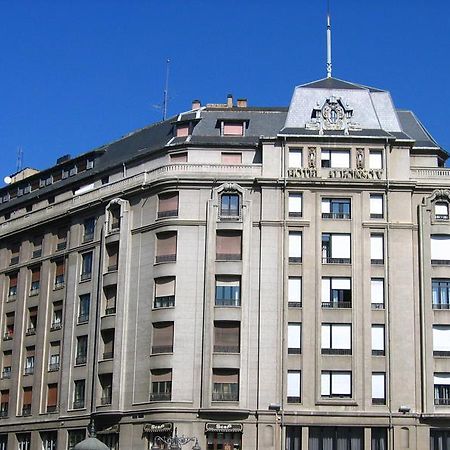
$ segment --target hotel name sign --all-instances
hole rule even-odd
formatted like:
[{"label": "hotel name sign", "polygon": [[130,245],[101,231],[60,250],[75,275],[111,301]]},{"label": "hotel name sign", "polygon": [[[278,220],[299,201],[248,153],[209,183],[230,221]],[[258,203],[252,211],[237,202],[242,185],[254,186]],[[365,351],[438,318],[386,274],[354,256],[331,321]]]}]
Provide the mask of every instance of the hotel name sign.
[{"label": "hotel name sign", "polygon": [[[328,174],[328,178],[339,179],[351,179],[374,180],[381,180],[383,177],[383,170],[373,169],[329,169]],[[290,178],[323,178],[318,176],[318,170],[315,168],[289,168],[286,175]]]}]

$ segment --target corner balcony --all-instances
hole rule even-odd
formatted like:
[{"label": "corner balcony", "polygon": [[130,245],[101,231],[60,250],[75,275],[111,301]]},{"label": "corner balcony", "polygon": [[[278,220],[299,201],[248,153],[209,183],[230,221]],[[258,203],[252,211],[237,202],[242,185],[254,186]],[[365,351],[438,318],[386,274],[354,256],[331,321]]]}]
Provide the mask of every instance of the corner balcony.
[{"label": "corner balcony", "polygon": [[429,183],[434,183],[439,184],[443,181],[450,182],[450,168],[444,168],[438,167],[440,168],[410,168],[410,179],[415,180],[425,180]]}]

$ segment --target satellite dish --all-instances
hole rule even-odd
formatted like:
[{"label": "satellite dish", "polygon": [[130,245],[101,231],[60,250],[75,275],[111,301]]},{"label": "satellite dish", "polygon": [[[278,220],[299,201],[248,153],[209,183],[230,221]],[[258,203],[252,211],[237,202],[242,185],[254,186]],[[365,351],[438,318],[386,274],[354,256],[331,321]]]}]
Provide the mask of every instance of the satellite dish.
[{"label": "satellite dish", "polygon": [[10,176],[6,176],[4,177],[4,181],[6,184],[10,184],[12,182],[12,178]]}]

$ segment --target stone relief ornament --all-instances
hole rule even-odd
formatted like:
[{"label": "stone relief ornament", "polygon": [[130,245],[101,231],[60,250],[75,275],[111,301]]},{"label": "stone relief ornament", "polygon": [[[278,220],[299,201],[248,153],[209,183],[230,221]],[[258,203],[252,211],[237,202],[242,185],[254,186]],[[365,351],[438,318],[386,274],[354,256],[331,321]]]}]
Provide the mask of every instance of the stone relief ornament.
[{"label": "stone relief ornament", "polygon": [[365,161],[364,154],[364,149],[360,148],[357,149],[356,158],[356,168],[359,169],[363,169],[364,167],[364,159]]},{"label": "stone relief ornament", "polygon": [[309,147],[308,150],[308,167],[311,168],[316,168],[316,148],[314,147]]},{"label": "stone relief ornament", "polygon": [[361,130],[358,124],[351,121],[353,115],[353,111],[348,104],[345,104],[340,97],[331,96],[325,100],[322,106],[317,102],[316,106],[313,110],[311,116],[311,121],[306,123],[306,129],[319,130],[319,134],[323,134],[324,130],[343,130],[345,135],[352,131],[356,131]]}]

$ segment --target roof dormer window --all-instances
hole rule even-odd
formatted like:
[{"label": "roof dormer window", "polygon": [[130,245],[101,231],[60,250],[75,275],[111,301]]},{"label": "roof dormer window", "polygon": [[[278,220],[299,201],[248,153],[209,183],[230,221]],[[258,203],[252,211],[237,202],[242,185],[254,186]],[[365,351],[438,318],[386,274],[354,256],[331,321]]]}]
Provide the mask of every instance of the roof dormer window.
[{"label": "roof dormer window", "polygon": [[222,123],[221,132],[222,136],[244,136],[245,134],[245,122],[241,121],[230,121],[226,120],[228,121],[222,121]]},{"label": "roof dormer window", "polygon": [[191,133],[191,129],[190,124],[189,122],[185,122],[176,125],[176,137],[186,137],[190,135]]}]

